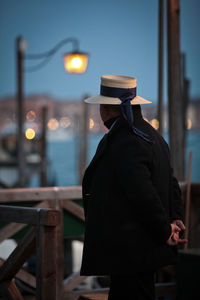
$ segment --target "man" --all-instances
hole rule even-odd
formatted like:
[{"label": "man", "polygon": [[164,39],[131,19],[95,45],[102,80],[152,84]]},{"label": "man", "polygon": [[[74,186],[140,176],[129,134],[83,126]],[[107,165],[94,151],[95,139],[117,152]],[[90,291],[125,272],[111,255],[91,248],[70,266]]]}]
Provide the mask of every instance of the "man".
[{"label": "man", "polygon": [[112,279],[108,299],[155,299],[154,290],[154,273],[159,267],[176,263],[176,251],[175,246],[186,241],[179,237],[179,232],[184,229],[181,202],[181,195],[177,180],[173,177],[170,165],[168,146],[162,137],[142,118],[140,104],[146,104],[150,102],[136,95],[136,79],[131,77],[112,75],[103,75],[101,79],[101,91],[99,95],[86,99],[87,103],[100,104],[100,112],[102,120],[109,130],[99,144],[95,155],[85,173],[83,180],[83,195],[86,224],[84,246],[81,271],[81,275],[108,275]]}]

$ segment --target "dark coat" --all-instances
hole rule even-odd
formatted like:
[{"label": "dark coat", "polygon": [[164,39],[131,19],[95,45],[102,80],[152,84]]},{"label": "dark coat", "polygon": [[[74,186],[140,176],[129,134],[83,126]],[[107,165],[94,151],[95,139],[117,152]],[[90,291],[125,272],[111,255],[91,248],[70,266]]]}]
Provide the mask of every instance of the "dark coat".
[{"label": "dark coat", "polygon": [[86,224],[84,246],[81,271],[81,275],[105,275],[129,273],[140,271],[153,271],[162,266],[175,263],[176,255],[174,247],[168,246],[166,242],[171,232],[170,222],[175,219],[182,219],[181,202],[181,195],[177,180],[173,177],[170,163],[168,146],[162,137],[142,117],[139,109],[134,114],[134,125],[150,135],[154,141],[152,145],[133,133],[125,119],[119,118],[111,129],[103,138],[99,144],[95,155],[85,173],[83,181],[83,195]]}]

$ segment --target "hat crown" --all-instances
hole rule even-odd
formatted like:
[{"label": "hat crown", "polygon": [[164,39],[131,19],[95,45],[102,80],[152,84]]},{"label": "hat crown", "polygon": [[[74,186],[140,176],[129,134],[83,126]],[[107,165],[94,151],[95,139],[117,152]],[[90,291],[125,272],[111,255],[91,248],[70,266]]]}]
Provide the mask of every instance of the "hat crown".
[{"label": "hat crown", "polygon": [[101,77],[101,85],[104,86],[118,88],[136,88],[137,84],[137,82],[136,78],[127,76],[117,75],[104,75],[102,76]]}]

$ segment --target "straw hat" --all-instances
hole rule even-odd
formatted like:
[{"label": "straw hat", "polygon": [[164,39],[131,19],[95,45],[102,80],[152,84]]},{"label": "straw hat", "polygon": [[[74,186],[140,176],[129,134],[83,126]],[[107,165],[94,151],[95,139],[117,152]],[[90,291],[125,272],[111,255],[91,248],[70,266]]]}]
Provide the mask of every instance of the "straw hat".
[{"label": "straw hat", "polygon": [[148,104],[152,102],[145,99],[141,97],[136,95],[136,92],[137,82],[136,78],[132,77],[117,75],[103,75],[101,78],[101,83],[100,94],[95,96],[90,97],[84,100],[86,103],[95,104],[110,104],[115,105],[120,104],[123,102],[119,98],[128,93],[132,96],[130,103],[132,105],[144,104]]}]

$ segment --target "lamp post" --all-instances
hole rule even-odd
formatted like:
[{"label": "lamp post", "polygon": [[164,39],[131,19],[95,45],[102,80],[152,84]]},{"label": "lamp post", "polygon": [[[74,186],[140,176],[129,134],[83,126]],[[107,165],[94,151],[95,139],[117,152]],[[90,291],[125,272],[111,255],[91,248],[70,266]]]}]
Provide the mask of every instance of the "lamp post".
[{"label": "lamp post", "polygon": [[25,165],[24,140],[24,133],[23,129],[24,117],[24,106],[23,83],[23,76],[25,71],[24,68],[24,60],[40,60],[40,63],[33,67],[26,70],[29,71],[35,71],[43,67],[61,47],[69,43],[71,43],[73,47],[73,51],[68,53],[64,54],[64,67],[67,72],[77,74],[81,74],[85,72],[87,68],[88,62],[88,54],[79,51],[79,44],[78,40],[72,37],[65,39],[61,41],[48,51],[42,53],[36,54],[25,54],[26,46],[26,42],[20,35],[16,40],[16,50],[17,72],[17,96],[18,118],[18,129],[17,152],[18,171],[19,179],[19,186],[23,187],[25,183]]}]

